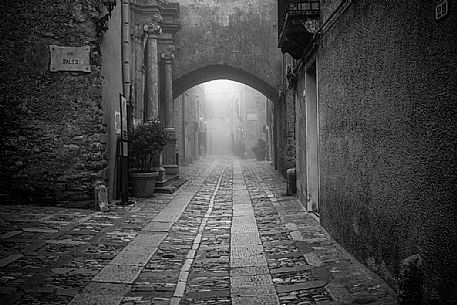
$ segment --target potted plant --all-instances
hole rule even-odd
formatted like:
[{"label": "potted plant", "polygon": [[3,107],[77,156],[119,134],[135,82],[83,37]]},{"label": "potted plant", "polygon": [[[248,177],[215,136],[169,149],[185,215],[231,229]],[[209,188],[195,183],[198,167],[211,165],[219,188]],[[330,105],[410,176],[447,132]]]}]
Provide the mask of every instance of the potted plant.
[{"label": "potted plant", "polygon": [[257,139],[257,142],[251,149],[254,153],[256,157],[256,160],[259,161],[265,160],[266,152],[266,142],[262,138],[258,138],[260,139]]},{"label": "potted plant", "polygon": [[131,167],[129,175],[134,196],[139,197],[149,197],[153,195],[155,189],[155,185],[158,175],[158,171],[153,171],[154,161],[162,150],[166,143],[166,134],[163,128],[163,126],[157,118],[153,120],[139,125],[135,127],[130,138],[129,144],[130,158],[130,163]]}]

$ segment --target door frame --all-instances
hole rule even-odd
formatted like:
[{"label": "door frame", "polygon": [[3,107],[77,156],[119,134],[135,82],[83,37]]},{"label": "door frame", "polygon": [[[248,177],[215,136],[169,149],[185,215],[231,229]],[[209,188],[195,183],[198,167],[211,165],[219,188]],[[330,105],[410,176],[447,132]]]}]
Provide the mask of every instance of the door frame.
[{"label": "door frame", "polygon": [[307,210],[308,212],[319,213],[319,196],[320,184],[319,161],[319,126],[318,91],[318,78],[317,59],[309,65],[305,71],[305,93],[306,115],[306,167],[307,183],[306,188]]}]

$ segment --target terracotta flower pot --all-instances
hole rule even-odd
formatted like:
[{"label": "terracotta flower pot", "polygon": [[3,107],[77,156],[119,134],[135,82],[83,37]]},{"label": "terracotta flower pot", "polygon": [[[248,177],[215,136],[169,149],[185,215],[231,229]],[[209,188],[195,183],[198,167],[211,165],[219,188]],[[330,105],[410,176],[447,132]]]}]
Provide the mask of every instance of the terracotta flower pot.
[{"label": "terracotta flower pot", "polygon": [[140,173],[130,172],[129,177],[131,184],[134,197],[150,197],[154,195],[156,181],[158,177],[158,172],[154,172]]}]

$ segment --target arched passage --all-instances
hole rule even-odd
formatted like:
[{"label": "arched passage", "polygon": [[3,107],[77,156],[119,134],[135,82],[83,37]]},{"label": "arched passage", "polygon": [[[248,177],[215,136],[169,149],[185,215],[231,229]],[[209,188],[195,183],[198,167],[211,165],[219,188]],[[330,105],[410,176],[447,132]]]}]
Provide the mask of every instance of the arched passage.
[{"label": "arched passage", "polygon": [[240,69],[225,65],[209,65],[202,68],[197,69],[178,78],[173,81],[173,98],[176,98],[187,90],[201,83],[213,80],[222,79],[226,79],[242,83],[251,87],[262,93],[270,100],[275,103],[279,100],[279,91],[261,79]]}]

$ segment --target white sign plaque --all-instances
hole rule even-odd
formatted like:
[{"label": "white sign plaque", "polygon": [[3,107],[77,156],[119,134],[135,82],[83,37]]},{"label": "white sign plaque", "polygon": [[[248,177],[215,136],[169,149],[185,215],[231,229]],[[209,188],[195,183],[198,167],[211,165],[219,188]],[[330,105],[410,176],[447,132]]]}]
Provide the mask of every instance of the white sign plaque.
[{"label": "white sign plaque", "polygon": [[78,47],[65,47],[54,45],[50,45],[51,58],[50,69],[51,72],[66,71],[71,71],[90,72],[90,46]]}]

